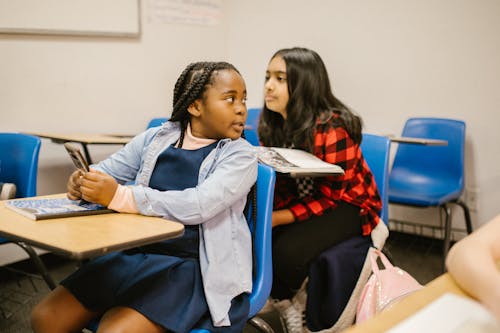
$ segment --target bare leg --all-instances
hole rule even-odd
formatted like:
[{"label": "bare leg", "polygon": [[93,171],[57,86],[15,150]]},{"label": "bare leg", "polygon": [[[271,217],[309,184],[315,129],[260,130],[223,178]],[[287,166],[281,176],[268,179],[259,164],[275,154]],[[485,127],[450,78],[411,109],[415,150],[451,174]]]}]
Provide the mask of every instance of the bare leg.
[{"label": "bare leg", "polygon": [[123,333],[164,333],[167,331],[160,326],[154,323],[137,311],[131,308],[125,307],[115,307],[106,312],[101,319],[97,333],[103,333],[101,332],[112,333],[118,332]]},{"label": "bare leg", "polygon": [[31,315],[31,324],[35,333],[65,333],[80,332],[91,319],[97,315],[97,313],[90,311],[83,306],[64,286],[59,286],[50,293],[38,304],[34,308]]}]

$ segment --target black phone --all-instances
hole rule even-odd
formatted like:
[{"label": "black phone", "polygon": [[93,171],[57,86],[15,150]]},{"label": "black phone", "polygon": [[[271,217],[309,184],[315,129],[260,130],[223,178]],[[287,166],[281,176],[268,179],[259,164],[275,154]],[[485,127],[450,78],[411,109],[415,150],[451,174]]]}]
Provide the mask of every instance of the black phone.
[{"label": "black phone", "polygon": [[89,171],[89,167],[88,163],[82,153],[80,149],[74,146],[69,143],[64,143],[64,145],[74,164],[77,168],[84,172],[88,172]]}]

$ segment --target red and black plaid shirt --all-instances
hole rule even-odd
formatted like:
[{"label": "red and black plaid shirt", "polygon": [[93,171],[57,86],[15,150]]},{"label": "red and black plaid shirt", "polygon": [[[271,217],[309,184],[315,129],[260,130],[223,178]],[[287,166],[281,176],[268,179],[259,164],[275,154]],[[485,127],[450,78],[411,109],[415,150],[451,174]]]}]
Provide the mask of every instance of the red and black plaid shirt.
[{"label": "red and black plaid shirt", "polygon": [[304,198],[299,198],[296,180],[289,177],[278,175],[276,183],[274,201],[274,209],[290,209],[297,221],[303,221],[314,215],[322,215],[325,210],[335,208],[340,200],[361,207],[360,214],[366,217],[362,225],[362,235],[369,235],[375,226],[379,223],[380,219],[378,215],[382,207],[382,202],[376,186],[374,178],[362,155],[359,145],[355,144],[345,129],[335,124],[331,120],[326,124],[317,124],[314,140],[314,152],[316,156],[327,162],[338,165],[344,169],[345,175],[338,176],[313,178],[314,182],[314,194]]}]

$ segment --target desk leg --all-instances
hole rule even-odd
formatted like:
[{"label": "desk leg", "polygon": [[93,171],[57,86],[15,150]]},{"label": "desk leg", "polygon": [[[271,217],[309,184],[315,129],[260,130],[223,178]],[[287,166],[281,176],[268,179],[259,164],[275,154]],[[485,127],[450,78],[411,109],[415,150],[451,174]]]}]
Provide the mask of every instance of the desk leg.
[{"label": "desk leg", "polygon": [[25,250],[36,267],[38,271],[42,276],[42,277],[51,290],[55,289],[57,285],[56,284],[50,275],[45,266],[38,255],[31,246],[28,245],[23,242],[16,242],[16,244],[20,246],[23,250]]},{"label": "desk leg", "polygon": [[84,150],[85,157],[89,165],[93,164],[93,162],[90,155],[87,145],[88,144],[86,144],[82,142],[81,144],[82,146],[83,152]]}]

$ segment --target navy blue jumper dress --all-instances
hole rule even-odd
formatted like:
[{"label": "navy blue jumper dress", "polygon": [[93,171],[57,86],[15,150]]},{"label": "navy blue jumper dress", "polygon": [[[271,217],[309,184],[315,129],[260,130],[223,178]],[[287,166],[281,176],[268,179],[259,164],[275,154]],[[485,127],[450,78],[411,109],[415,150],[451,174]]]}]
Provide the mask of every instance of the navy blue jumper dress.
[{"label": "navy blue jumper dress", "polygon": [[[213,327],[204,293],[199,261],[199,225],[185,225],[185,234],[181,237],[125,251],[108,254],[94,259],[85,264],[77,271],[61,282],[87,309],[102,312],[112,307],[121,306],[130,307],[141,313],[152,321],[173,332],[188,332],[193,328],[204,328],[212,332],[242,332],[249,310],[248,294],[244,293],[233,299],[229,313],[231,327]],[[151,177],[149,187],[162,191],[187,189],[197,185],[200,165],[217,143],[194,150],[187,150],[170,146],[160,154]]]}]

